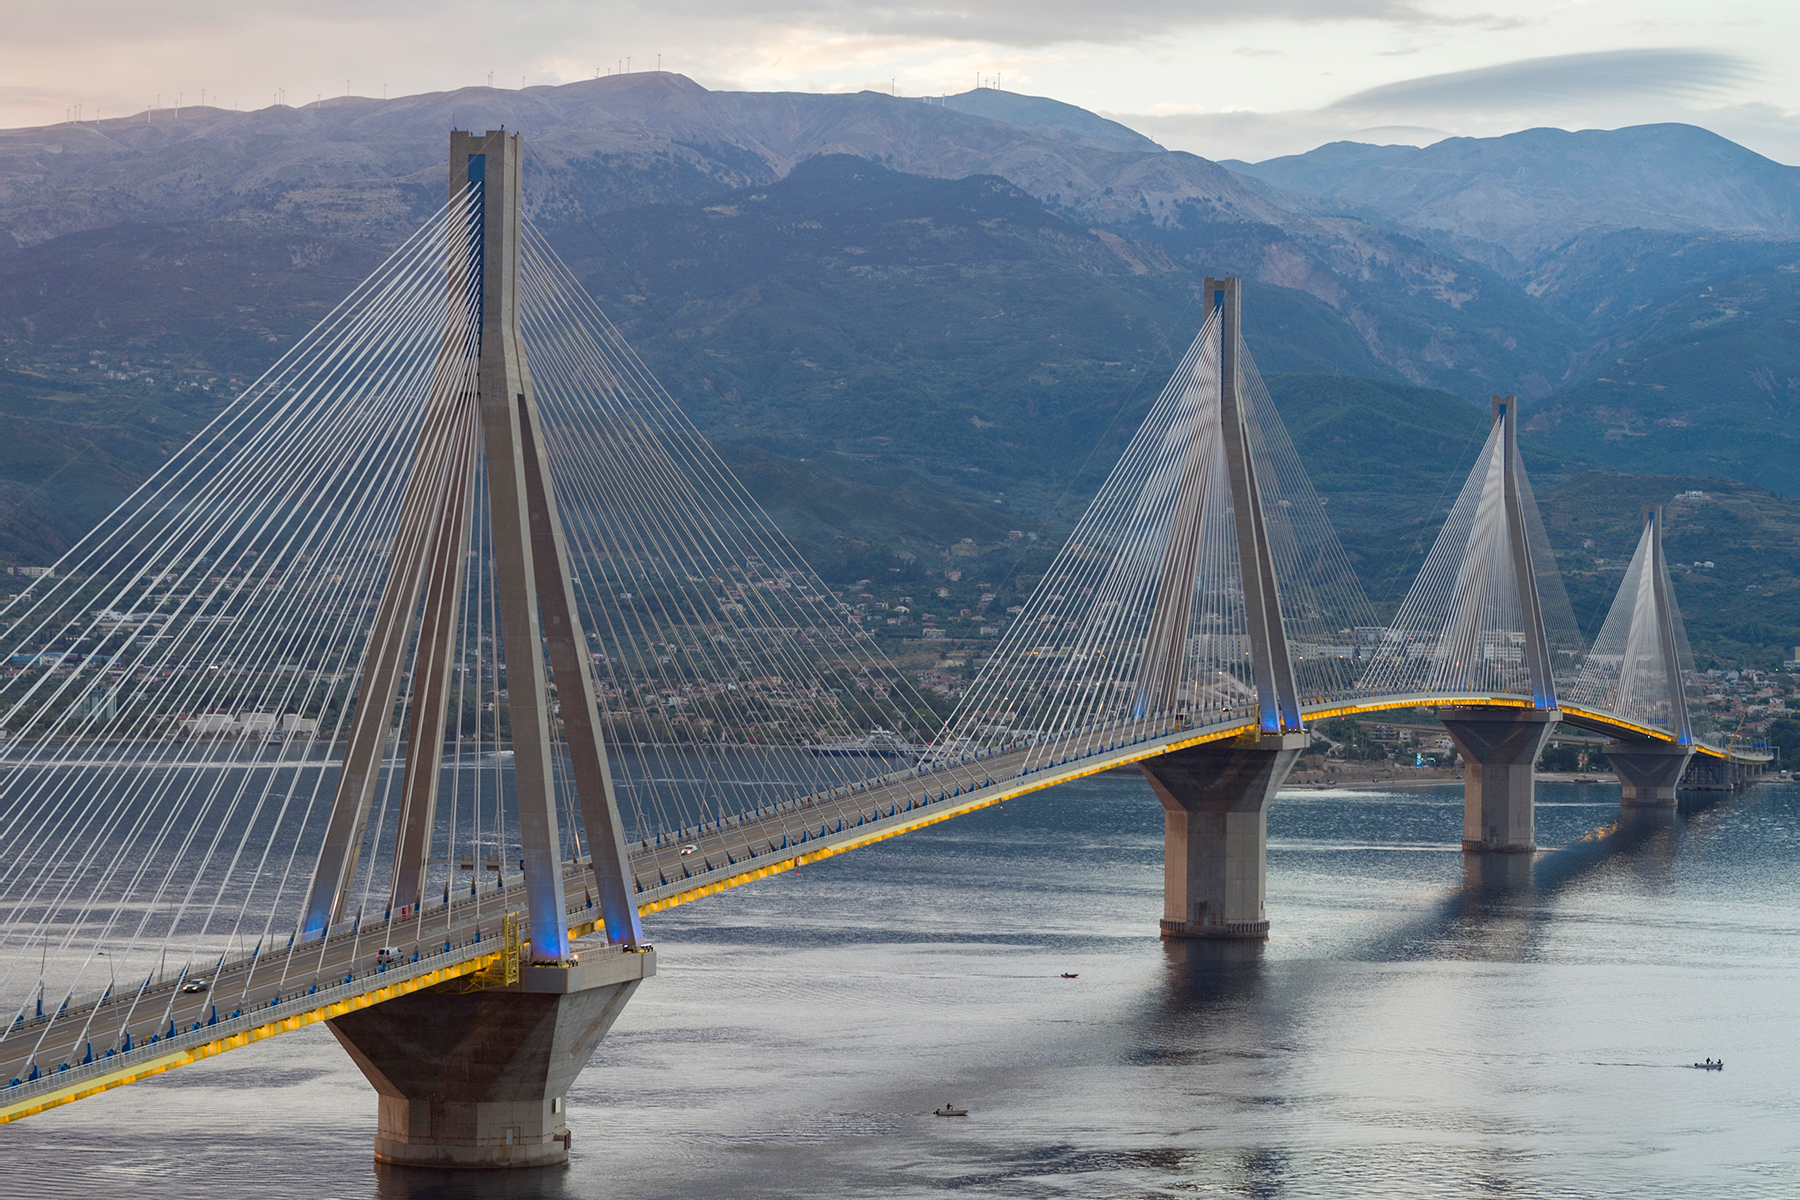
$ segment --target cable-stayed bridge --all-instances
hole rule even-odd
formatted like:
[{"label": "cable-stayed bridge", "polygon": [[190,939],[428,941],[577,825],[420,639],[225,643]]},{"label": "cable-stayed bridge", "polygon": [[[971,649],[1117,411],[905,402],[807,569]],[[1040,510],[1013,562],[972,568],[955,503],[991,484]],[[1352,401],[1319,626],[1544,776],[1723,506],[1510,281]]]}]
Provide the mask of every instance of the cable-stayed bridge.
[{"label": "cable-stayed bridge", "polygon": [[1265,808],[1322,717],[1420,707],[1437,708],[1466,762],[1465,850],[1500,854],[1532,851],[1532,764],[1558,720],[1605,734],[1629,803],[1669,804],[1693,756],[1752,772],[1767,756],[1695,738],[1683,683],[1687,650],[1653,511],[1613,609],[1591,648],[1576,630],[1519,456],[1511,398],[1495,398],[1491,435],[1409,594],[1390,621],[1376,618],[1281,425],[1239,331],[1239,282],[1208,279],[1205,323],[1110,477],[955,711],[944,721],[759,510],[522,214],[518,135],[452,135],[449,203],[297,346],[3,614],[11,674],[0,682],[0,998],[0,1122],[323,1020],[382,1094],[377,1157],[399,1163],[526,1166],[567,1156],[561,1096],[655,961],[640,916],[1099,770],[1139,763],[1166,809],[1164,936],[1265,937]]}]

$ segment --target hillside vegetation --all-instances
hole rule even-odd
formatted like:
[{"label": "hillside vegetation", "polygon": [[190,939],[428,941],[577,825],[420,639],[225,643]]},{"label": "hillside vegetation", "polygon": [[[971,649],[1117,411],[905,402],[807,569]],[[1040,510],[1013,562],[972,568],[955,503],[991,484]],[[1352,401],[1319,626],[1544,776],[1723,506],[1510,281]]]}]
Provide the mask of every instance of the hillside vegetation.
[{"label": "hillside vegetation", "polygon": [[1497,138],[1451,138],[1423,148],[1335,143],[1301,155],[1230,167],[1326,210],[1375,222],[1485,264],[1571,328],[1571,356],[1543,391],[1521,386],[1532,429],[1617,470],[1718,475],[1800,495],[1800,224],[1800,168],[1777,163],[1707,131],[1684,125],[1648,125],[1611,131],[1535,129]]},{"label": "hillside vegetation", "polygon": [[1078,516],[1199,325],[1204,274],[1246,278],[1246,335],[1320,493],[1377,604],[1397,604],[1486,431],[1489,393],[1525,397],[1527,454],[1581,621],[1593,620],[1646,502],[1703,492],[1670,512],[1671,557],[1715,563],[1677,579],[1698,646],[1721,661],[1768,662],[1794,643],[1791,553],[1800,468],[1791,433],[1800,389],[1800,244],[1790,223],[1792,170],[1685,127],[1471,140],[1421,150],[1337,145],[1283,163],[1221,167],[1054,100],[984,90],[929,105],[887,97],[709,92],[676,75],[640,74],[554,88],[490,89],[249,113],[186,109],[181,115],[0,132],[0,406],[10,436],[0,455],[0,560],[49,562],[280,354],[443,200],[443,131],[451,125],[526,129],[531,216],[671,390],[828,578],[918,580],[958,556],[978,559],[983,592],[1021,587]]}]

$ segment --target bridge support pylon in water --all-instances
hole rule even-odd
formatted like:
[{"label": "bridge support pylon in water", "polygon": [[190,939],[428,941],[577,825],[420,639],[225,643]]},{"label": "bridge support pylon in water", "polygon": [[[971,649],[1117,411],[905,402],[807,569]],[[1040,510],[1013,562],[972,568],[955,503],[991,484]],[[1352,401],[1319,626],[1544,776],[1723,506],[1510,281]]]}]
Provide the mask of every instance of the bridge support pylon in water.
[{"label": "bridge support pylon in water", "polygon": [[1611,741],[1605,748],[1606,757],[1621,783],[1621,804],[1625,807],[1675,807],[1678,789],[1694,753],[1694,740],[1677,635],[1677,614],[1661,539],[1663,512],[1659,505],[1644,509],[1643,551],[1649,555],[1632,600],[1631,619],[1624,650],[1620,692],[1614,706],[1630,711],[1639,672],[1649,675],[1652,689],[1660,682],[1660,698],[1653,693],[1650,699],[1665,709],[1657,714],[1675,734],[1675,743]]},{"label": "bridge support pylon in water", "polygon": [[[330,1020],[331,1029],[382,1096],[375,1157],[384,1163],[444,1167],[539,1166],[566,1160],[569,1140],[562,1116],[564,1094],[642,979],[654,973],[654,957],[644,949],[625,847],[549,459],[519,328],[523,142],[518,134],[455,132],[450,138],[449,197],[475,235],[467,258],[453,245],[447,278],[453,299],[474,296],[473,330],[453,325],[464,306],[454,303],[414,458],[384,590],[360,674],[353,725],[302,924],[303,939],[324,937],[359,917],[349,906],[374,794],[410,660],[413,686],[388,911],[397,914],[424,901],[463,575],[476,505],[486,502],[505,675],[525,908],[505,918],[512,929],[503,977],[468,976]],[[550,694],[553,679],[591,876],[583,881],[609,942],[580,963],[571,945]],[[485,463],[486,496],[476,494],[480,463]]]},{"label": "bridge support pylon in water", "polygon": [[[1534,853],[1535,765],[1550,732],[1561,719],[1536,575],[1529,544],[1521,464],[1516,443],[1516,396],[1493,396],[1492,419],[1503,435],[1498,499],[1505,533],[1505,568],[1517,604],[1522,633],[1518,650],[1527,671],[1532,694],[1532,708],[1453,707],[1440,710],[1440,718],[1464,760],[1465,820],[1462,847],[1465,853]],[[1473,648],[1484,654],[1503,648],[1484,646]]]},{"label": "bridge support pylon in water", "polygon": [[[1258,701],[1258,731],[1243,738],[1191,747],[1149,760],[1140,766],[1165,809],[1165,916],[1159,925],[1164,938],[1263,939],[1270,929],[1266,913],[1266,815],[1268,803],[1308,743],[1301,719],[1297,686],[1283,623],[1274,561],[1239,380],[1240,279],[1207,279],[1203,291],[1218,315],[1220,386],[1217,443],[1207,430],[1195,429],[1184,474],[1197,476],[1199,455],[1212,445],[1222,446],[1232,506],[1252,673]],[[1192,624],[1199,535],[1205,524],[1202,491],[1184,479],[1170,523],[1169,543],[1144,657],[1151,709],[1174,712],[1179,702],[1177,690]]]},{"label": "bridge support pylon in water", "polygon": [[1625,807],[1676,807],[1678,800],[1677,792],[1694,752],[1693,746],[1665,743],[1633,743],[1611,742],[1605,748],[1606,758],[1621,784],[1621,805]]},{"label": "bridge support pylon in water", "polygon": [[1310,740],[1304,733],[1266,734],[1192,747],[1144,762],[1142,770],[1165,809],[1165,914],[1159,927],[1164,938],[1264,939],[1269,933],[1266,904],[1267,805]]},{"label": "bridge support pylon in water", "polygon": [[439,1168],[529,1167],[566,1162],[572,1141],[566,1121],[566,1093],[643,979],[654,973],[654,952],[603,955],[595,962],[568,968],[526,966],[512,985],[457,991],[455,982],[412,994],[330,1020],[331,1031],[379,1093],[379,1127],[375,1142],[375,1160],[386,1165]]},{"label": "bridge support pylon in water", "polygon": [[1464,761],[1465,821],[1462,847],[1465,852],[1529,853],[1535,851],[1534,818],[1535,765],[1548,736],[1562,715],[1556,709],[1445,708],[1438,714]]}]

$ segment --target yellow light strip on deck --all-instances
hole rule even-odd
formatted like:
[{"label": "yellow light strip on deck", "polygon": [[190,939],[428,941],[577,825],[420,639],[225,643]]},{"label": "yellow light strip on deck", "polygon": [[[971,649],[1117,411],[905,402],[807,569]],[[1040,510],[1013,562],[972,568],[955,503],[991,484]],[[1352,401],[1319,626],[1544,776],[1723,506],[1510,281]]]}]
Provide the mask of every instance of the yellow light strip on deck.
[{"label": "yellow light strip on deck", "polygon": [[[843,835],[845,840],[685,890],[638,905],[640,914],[654,913],[763,878],[909,832],[1039,790],[1188,747],[1234,738],[1255,727],[1248,722],[1156,744],[1141,744],[1113,753],[1098,755],[1068,769],[1049,772],[1010,784],[994,785],[993,793],[976,795],[957,804],[918,810],[913,818],[856,835]],[[598,922],[581,927],[593,931]]]},{"label": "yellow light strip on deck", "polygon": [[1527,708],[1535,707],[1530,698],[1511,696],[1482,694],[1461,696],[1413,695],[1344,703],[1317,708],[1302,708],[1303,716],[1310,720],[1323,720],[1343,716],[1411,708],[1432,708],[1448,706],[1465,706]]},{"label": "yellow light strip on deck", "polygon": [[[1315,708],[1302,708],[1307,720],[1323,720],[1343,716],[1410,708],[1435,708],[1451,706],[1534,708],[1533,700],[1521,697],[1486,695],[1458,696],[1437,696],[1417,695],[1347,703]],[[1558,709],[1568,715],[1618,733],[1630,732],[1647,740],[1673,744],[1676,738],[1670,732],[1624,719],[1612,714],[1559,703]],[[1706,743],[1696,742],[1693,747],[1696,753],[1720,760],[1755,762],[1766,761],[1761,757],[1720,749]]]},{"label": "yellow light strip on deck", "polygon": [[[1256,730],[1249,721],[1188,736],[1144,743],[1088,758],[1077,764],[998,786],[957,803],[917,809],[915,816],[800,853],[638,905],[640,915],[658,912],[855,849],[892,838],[1046,788],[1194,746],[1233,739]],[[0,1108],[0,1125],[256,1042],[488,969],[503,957],[503,949],[348,997],[213,1041],[120,1068],[117,1072],[72,1082],[66,1090],[50,1091]],[[1494,695],[1436,696],[1417,695],[1355,702],[1302,710],[1309,720],[1418,707],[1473,706],[1513,708],[1533,708],[1530,698]],[[1673,742],[1671,734],[1609,715],[1564,705],[1561,710],[1576,717],[1659,741]],[[598,917],[569,926],[571,939],[604,931],[604,920]],[[1727,761],[1733,754],[1699,743],[1696,752]]]},{"label": "yellow light strip on deck", "polygon": [[1562,710],[1577,717],[1615,729],[1632,732],[1650,740],[1672,743],[1676,740],[1672,733],[1626,720],[1613,715],[1562,704]]},{"label": "yellow light strip on deck", "polygon": [[482,970],[500,959],[503,951],[496,951],[361,993],[208,1042],[119,1068],[116,1072],[73,1082],[65,1089],[42,1093],[0,1108],[0,1123],[17,1120],[259,1041],[358,1010]]}]

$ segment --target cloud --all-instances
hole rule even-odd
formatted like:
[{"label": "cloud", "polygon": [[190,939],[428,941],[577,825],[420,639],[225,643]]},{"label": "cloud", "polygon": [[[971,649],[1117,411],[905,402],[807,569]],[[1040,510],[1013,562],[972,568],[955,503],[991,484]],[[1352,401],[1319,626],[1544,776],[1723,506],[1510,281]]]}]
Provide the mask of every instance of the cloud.
[{"label": "cloud", "polygon": [[[183,38],[250,31],[273,24],[404,28],[434,22],[560,27],[595,32],[624,23],[744,23],[803,28],[817,33],[1034,48],[1069,41],[1113,46],[1191,28],[1257,22],[1387,21],[1413,25],[1447,23],[1420,7],[1431,0],[1117,0],[785,0],[544,0],[523,10],[496,0],[321,0],[297,7],[286,0],[184,0],[148,6],[137,0],[94,0],[80,21],[70,21],[64,8],[55,4],[23,6],[7,29],[15,43],[180,42]],[[1450,23],[1485,22],[1493,18],[1475,17]]]},{"label": "cloud", "polygon": [[1757,73],[1753,62],[1740,56],[1712,51],[1681,49],[1644,49],[1595,52],[1519,60],[1465,71],[1425,76],[1370,88],[1336,101],[1329,109],[1359,113],[1404,113],[1434,116],[1448,112],[1532,108],[1564,102],[1600,100],[1634,96],[1697,96],[1720,91],[1752,79]]},{"label": "cloud", "polygon": [[1330,141],[1423,145],[1451,136],[1492,137],[1540,124],[1564,128],[1608,128],[1659,121],[1687,122],[1711,129],[1781,161],[1793,162],[1800,151],[1800,118],[1767,105],[1724,103],[1719,95],[1762,74],[1748,57],[1704,50],[1652,49],[1597,52],[1517,60],[1472,70],[1411,78],[1360,91],[1315,109],[1137,114],[1109,112],[1105,115],[1168,146],[1209,157],[1255,160],[1303,152]]},{"label": "cloud", "polygon": [[63,89],[27,86],[0,86],[0,108],[15,106],[19,107],[61,105],[78,98],[78,94]]},{"label": "cloud", "polygon": [[1004,0],[921,0],[914,2],[843,0],[663,0],[658,11],[673,15],[751,19],[859,34],[1020,47],[1033,47],[1070,42],[1115,45],[1191,27],[1261,21],[1323,21],[1356,20],[1436,23],[1410,0],[1211,0],[1197,5],[1190,0]]}]

